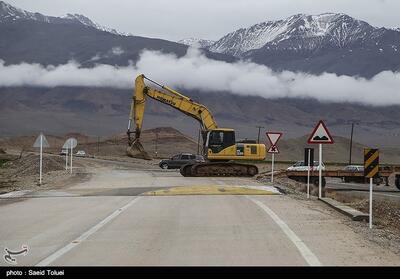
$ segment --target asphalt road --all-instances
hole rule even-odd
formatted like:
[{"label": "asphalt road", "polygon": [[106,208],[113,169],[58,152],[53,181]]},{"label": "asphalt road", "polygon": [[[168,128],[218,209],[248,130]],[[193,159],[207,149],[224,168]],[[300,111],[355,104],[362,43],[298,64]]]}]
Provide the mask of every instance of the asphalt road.
[{"label": "asphalt road", "polygon": [[[362,197],[369,198],[369,192],[370,184],[350,183],[343,183],[338,179],[327,179],[326,189],[331,189],[337,191],[349,193]],[[400,191],[394,186],[386,186],[383,184],[379,185],[373,185],[373,195],[374,199],[385,200],[389,200],[397,202],[400,202]]]},{"label": "asphalt road", "polygon": [[[400,257],[365,239],[345,223],[341,215],[319,202],[299,200],[285,195],[246,196],[242,195],[140,196],[143,192],[166,187],[204,185],[245,185],[260,186],[254,180],[246,178],[185,178],[175,171],[162,171],[150,168],[130,168],[126,166],[98,165],[92,164],[87,170],[91,175],[91,179],[56,190],[16,193],[0,198],[0,249],[2,253],[7,248],[14,251],[21,250],[23,245],[30,247],[26,255],[15,256],[18,265],[229,265],[400,265]],[[10,265],[1,257],[0,265]]]}]

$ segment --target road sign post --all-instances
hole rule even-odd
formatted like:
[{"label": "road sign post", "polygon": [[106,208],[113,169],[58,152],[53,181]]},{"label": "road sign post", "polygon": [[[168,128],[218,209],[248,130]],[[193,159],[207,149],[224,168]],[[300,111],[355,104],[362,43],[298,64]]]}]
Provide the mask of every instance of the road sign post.
[{"label": "road sign post", "polygon": [[68,148],[70,151],[70,172],[72,175],[72,166],[73,150],[77,145],[77,140],[74,138],[70,138],[68,139],[67,139],[62,148],[65,150],[66,150],[66,171],[67,169]]},{"label": "road sign post", "polygon": [[73,149],[72,140],[70,143],[70,172],[72,175],[72,163],[73,153]]},{"label": "road sign post", "polygon": [[333,138],[330,134],[323,121],[321,120],[320,120],[314,129],[309,138],[308,141],[309,144],[319,144],[319,193],[318,195],[320,200],[322,197],[322,145],[325,144],[333,144],[334,142]]},{"label": "road sign post", "polygon": [[312,149],[308,149],[308,161],[307,176],[307,198],[311,197],[310,196],[310,160],[311,154],[310,156],[311,150]]},{"label": "road sign post", "polygon": [[320,142],[319,147],[319,199],[323,198],[322,197],[322,145]]},{"label": "road sign post", "polygon": [[270,153],[272,154],[271,171],[271,183],[275,182],[274,181],[274,159],[275,153],[279,153],[279,150],[276,144],[279,140],[281,138],[282,134],[281,132],[267,132],[266,134],[271,144],[270,148],[268,149],[268,153]]},{"label": "road sign post", "polygon": [[364,149],[364,173],[365,177],[370,178],[370,183],[369,204],[369,228],[372,229],[372,218],[373,214],[372,210],[373,194],[373,178],[375,178],[379,176],[379,150],[377,149],[366,149],[368,148]]},{"label": "road sign post", "polygon": [[373,216],[372,212],[373,206],[372,208],[373,192],[373,178],[370,178],[370,185],[369,202],[369,228],[372,229],[372,214]]},{"label": "road sign post", "polygon": [[43,184],[42,183],[42,179],[43,163],[43,148],[47,147],[51,147],[50,146],[47,140],[43,134],[44,133],[40,133],[40,134],[35,141],[33,145],[33,147],[39,148],[40,152],[39,161],[39,185]]},{"label": "road sign post", "polygon": [[305,148],[305,153],[304,160],[308,167],[307,170],[307,198],[309,198],[310,188],[310,171],[311,169],[314,165],[314,149],[312,148]]},{"label": "road sign post", "polygon": [[274,181],[274,155],[276,154],[272,153],[272,157],[271,172],[271,183],[275,182]]},{"label": "road sign post", "polygon": [[68,166],[68,149],[64,149],[65,151],[65,169],[67,172]]},{"label": "road sign post", "polygon": [[44,137],[40,136],[40,174],[39,183],[41,186],[42,182],[42,161],[43,161],[42,159],[43,155],[42,157],[43,149],[43,138]]}]

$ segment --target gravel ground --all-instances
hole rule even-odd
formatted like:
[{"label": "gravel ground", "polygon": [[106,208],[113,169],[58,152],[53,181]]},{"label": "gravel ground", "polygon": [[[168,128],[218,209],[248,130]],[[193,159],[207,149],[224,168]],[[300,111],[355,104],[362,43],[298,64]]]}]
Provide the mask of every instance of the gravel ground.
[{"label": "gravel ground", "polygon": [[[373,229],[371,230],[366,222],[362,222],[354,221],[338,212],[337,213],[338,215],[342,215],[343,223],[349,226],[356,232],[363,235],[367,239],[397,254],[400,254],[400,205],[394,202],[388,201],[374,201],[373,206]],[[285,177],[276,177],[274,183],[285,193],[298,200],[307,200],[306,189],[306,185],[292,180]],[[355,199],[343,193],[335,192],[327,192],[326,196],[344,203],[349,206],[359,210],[365,213],[369,213],[369,205],[368,200]],[[258,181],[265,184],[270,184],[270,178],[267,176],[262,176],[257,178]],[[318,191],[317,187],[313,186],[311,200],[317,201]]]},{"label": "gravel ground", "polygon": [[[53,188],[63,184],[62,182],[73,179],[78,174],[76,169],[72,177],[69,172],[65,171],[65,162],[63,158],[59,156],[43,155],[43,169],[42,184],[39,186],[39,155],[33,154],[27,154],[19,158],[15,156],[12,158],[8,157],[7,162],[1,165],[0,170],[0,193],[7,193],[12,191],[31,190],[35,190]],[[83,167],[79,164],[74,164],[74,167]]]},{"label": "gravel ground", "polygon": [[[10,171],[10,177],[30,176],[39,174],[39,155],[32,154],[28,154],[19,159],[9,161],[2,166]],[[52,171],[65,170],[65,162],[63,158],[54,156],[48,157],[50,156],[43,156],[42,169],[44,174],[48,173]]]}]

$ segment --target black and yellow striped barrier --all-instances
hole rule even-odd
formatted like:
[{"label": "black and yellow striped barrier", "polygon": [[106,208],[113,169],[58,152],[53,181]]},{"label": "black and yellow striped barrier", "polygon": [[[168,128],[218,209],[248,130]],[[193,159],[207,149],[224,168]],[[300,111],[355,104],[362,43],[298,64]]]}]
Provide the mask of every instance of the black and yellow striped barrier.
[{"label": "black and yellow striped barrier", "polygon": [[364,176],[368,178],[374,178],[378,176],[379,172],[379,150],[377,149],[364,149]]}]

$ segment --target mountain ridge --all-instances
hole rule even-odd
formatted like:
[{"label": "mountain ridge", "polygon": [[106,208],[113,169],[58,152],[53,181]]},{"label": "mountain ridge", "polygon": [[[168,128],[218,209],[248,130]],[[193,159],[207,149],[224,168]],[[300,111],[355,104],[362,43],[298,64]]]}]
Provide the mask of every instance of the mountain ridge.
[{"label": "mountain ridge", "polygon": [[28,20],[48,23],[59,24],[80,24],[94,28],[98,30],[108,32],[116,35],[127,36],[133,36],[130,34],[124,33],[108,27],[103,26],[93,21],[84,15],[67,13],[65,16],[59,17],[50,16],[44,15],[40,13],[35,12],[31,12],[15,7],[3,1],[0,1],[0,23],[20,21]]},{"label": "mountain ridge", "polygon": [[[298,14],[289,17],[283,20],[261,22],[246,28],[242,28],[229,33],[218,40],[214,44],[209,47],[211,51],[231,54],[237,56],[241,56],[248,51],[262,48],[268,45],[271,47],[280,45],[283,48],[295,50],[307,49],[312,50],[325,47],[334,47],[341,48],[353,45],[354,43],[365,42],[372,38],[376,39],[386,32],[399,32],[395,29],[379,28],[372,26],[366,22],[354,18],[342,13],[325,13],[317,15]],[[287,43],[287,41],[296,39],[297,45]]]},{"label": "mountain ridge", "polygon": [[227,34],[207,48],[211,51],[230,55],[256,63],[265,65],[278,72],[285,70],[319,75],[325,72],[339,75],[356,76],[364,77],[368,79],[383,71],[400,71],[400,29],[393,28],[375,27],[364,21],[359,20],[342,13],[323,13],[325,14],[313,15],[297,14],[282,20],[262,22],[246,28],[242,28]]}]

